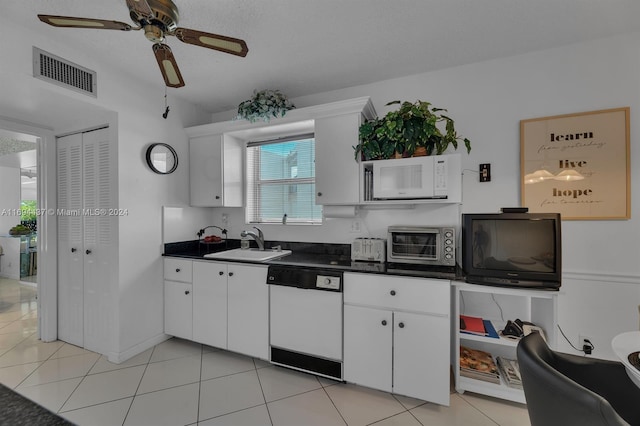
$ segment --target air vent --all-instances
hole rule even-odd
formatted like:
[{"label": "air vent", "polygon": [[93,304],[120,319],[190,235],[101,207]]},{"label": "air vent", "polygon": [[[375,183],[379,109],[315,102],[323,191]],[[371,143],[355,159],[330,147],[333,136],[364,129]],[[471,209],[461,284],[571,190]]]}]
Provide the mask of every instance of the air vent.
[{"label": "air vent", "polygon": [[33,73],[34,77],[95,97],[97,97],[97,76],[96,72],[85,68],[35,47],[33,47]]}]

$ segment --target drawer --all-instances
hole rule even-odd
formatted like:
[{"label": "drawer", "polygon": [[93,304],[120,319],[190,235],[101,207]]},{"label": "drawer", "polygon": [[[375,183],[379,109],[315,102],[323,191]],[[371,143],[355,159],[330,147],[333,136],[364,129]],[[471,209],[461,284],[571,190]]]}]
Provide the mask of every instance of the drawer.
[{"label": "drawer", "polygon": [[450,281],[446,280],[391,276],[387,275],[351,273],[344,273],[344,304],[350,304],[377,307],[385,309],[410,311],[449,316],[450,308]]},{"label": "drawer", "polygon": [[167,280],[183,282],[192,282],[192,260],[170,258],[164,258],[164,278]]}]

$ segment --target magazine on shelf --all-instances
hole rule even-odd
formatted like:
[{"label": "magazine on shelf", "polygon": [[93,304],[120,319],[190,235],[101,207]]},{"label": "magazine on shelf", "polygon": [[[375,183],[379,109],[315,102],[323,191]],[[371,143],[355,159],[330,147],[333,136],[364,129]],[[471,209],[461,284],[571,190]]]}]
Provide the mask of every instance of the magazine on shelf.
[{"label": "magazine on shelf", "polygon": [[491,354],[487,352],[462,346],[460,346],[460,373],[462,376],[499,384],[500,380],[498,369]]},{"label": "magazine on shelf", "polygon": [[507,385],[507,386],[512,387],[518,389],[522,389],[522,381],[520,373],[518,364],[516,360],[509,359],[502,357],[498,357],[496,359],[499,370]]}]

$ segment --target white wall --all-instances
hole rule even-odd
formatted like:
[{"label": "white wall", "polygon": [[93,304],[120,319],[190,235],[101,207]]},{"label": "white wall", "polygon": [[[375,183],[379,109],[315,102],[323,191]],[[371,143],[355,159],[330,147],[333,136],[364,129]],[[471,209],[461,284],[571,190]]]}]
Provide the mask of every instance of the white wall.
[{"label": "white wall", "polygon": [[[113,341],[110,345],[110,360],[120,360],[139,352],[163,337],[163,316],[161,209],[163,205],[188,204],[188,149],[184,127],[205,123],[208,117],[198,108],[175,97],[178,92],[170,89],[168,99],[171,111],[166,121],[161,117],[164,110],[164,88],[137,81],[110,68],[106,59],[85,55],[38,33],[26,31],[0,15],[0,38],[13,41],[3,47],[3,64],[0,68],[0,78],[3,95],[0,99],[0,117],[50,128],[57,135],[108,124],[112,128],[111,136],[118,158],[118,207],[128,210],[128,215],[120,218],[118,231],[119,249],[112,292],[114,323]],[[32,78],[32,46],[36,46],[49,52],[96,71],[98,75],[98,95],[97,99]],[[156,175],[147,168],[144,158],[144,151],[150,142],[163,142],[171,144],[177,151],[180,162],[176,173],[166,176]],[[161,79],[157,68],[150,66],[150,78]]]},{"label": "white wall", "polygon": [[[519,121],[525,119],[627,106],[631,106],[631,219],[614,221],[563,221],[563,251],[564,283],[560,293],[559,312],[560,323],[568,337],[577,345],[578,334],[594,337],[596,356],[613,357],[609,341],[617,333],[638,328],[638,305],[640,301],[640,266],[637,241],[640,234],[640,150],[636,149],[640,106],[640,33],[616,37],[396,79],[293,99],[298,108],[369,95],[379,115],[383,115],[390,109],[384,105],[393,100],[426,100],[439,107],[447,108],[460,134],[472,139],[471,155],[463,154],[463,212],[496,212],[502,206],[520,206]],[[290,240],[347,242],[354,235],[348,233],[348,220],[336,218],[335,223],[327,223],[320,232],[305,229],[269,230],[266,237],[275,239],[284,234]],[[368,212],[362,219],[376,237],[391,222],[426,220],[442,221],[424,207],[411,211]],[[492,163],[492,182],[478,183],[478,163]],[[233,231],[243,227],[242,209],[229,209]],[[214,120],[221,121],[232,117],[234,111],[213,115]],[[571,347],[562,339],[560,348],[570,353]],[[221,211],[215,210],[212,218],[219,223]]]}]

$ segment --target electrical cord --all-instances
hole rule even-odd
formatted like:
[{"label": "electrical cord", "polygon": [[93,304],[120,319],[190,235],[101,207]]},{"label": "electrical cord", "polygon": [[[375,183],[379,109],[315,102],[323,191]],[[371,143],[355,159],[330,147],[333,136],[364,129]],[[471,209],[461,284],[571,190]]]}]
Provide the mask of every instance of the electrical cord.
[{"label": "electrical cord", "polygon": [[497,306],[500,312],[501,321],[504,322],[504,316],[503,311],[501,307],[498,303],[495,298],[495,294],[492,293],[491,295],[492,299]]},{"label": "electrical cord", "polygon": [[584,339],[585,344],[584,344],[582,349],[580,349],[573,345],[569,339],[567,337],[563,331],[559,324],[557,324],[557,326],[559,330],[562,335],[572,348],[576,350],[577,351],[582,352],[586,355],[590,355],[595,348],[595,345],[588,339]]}]

